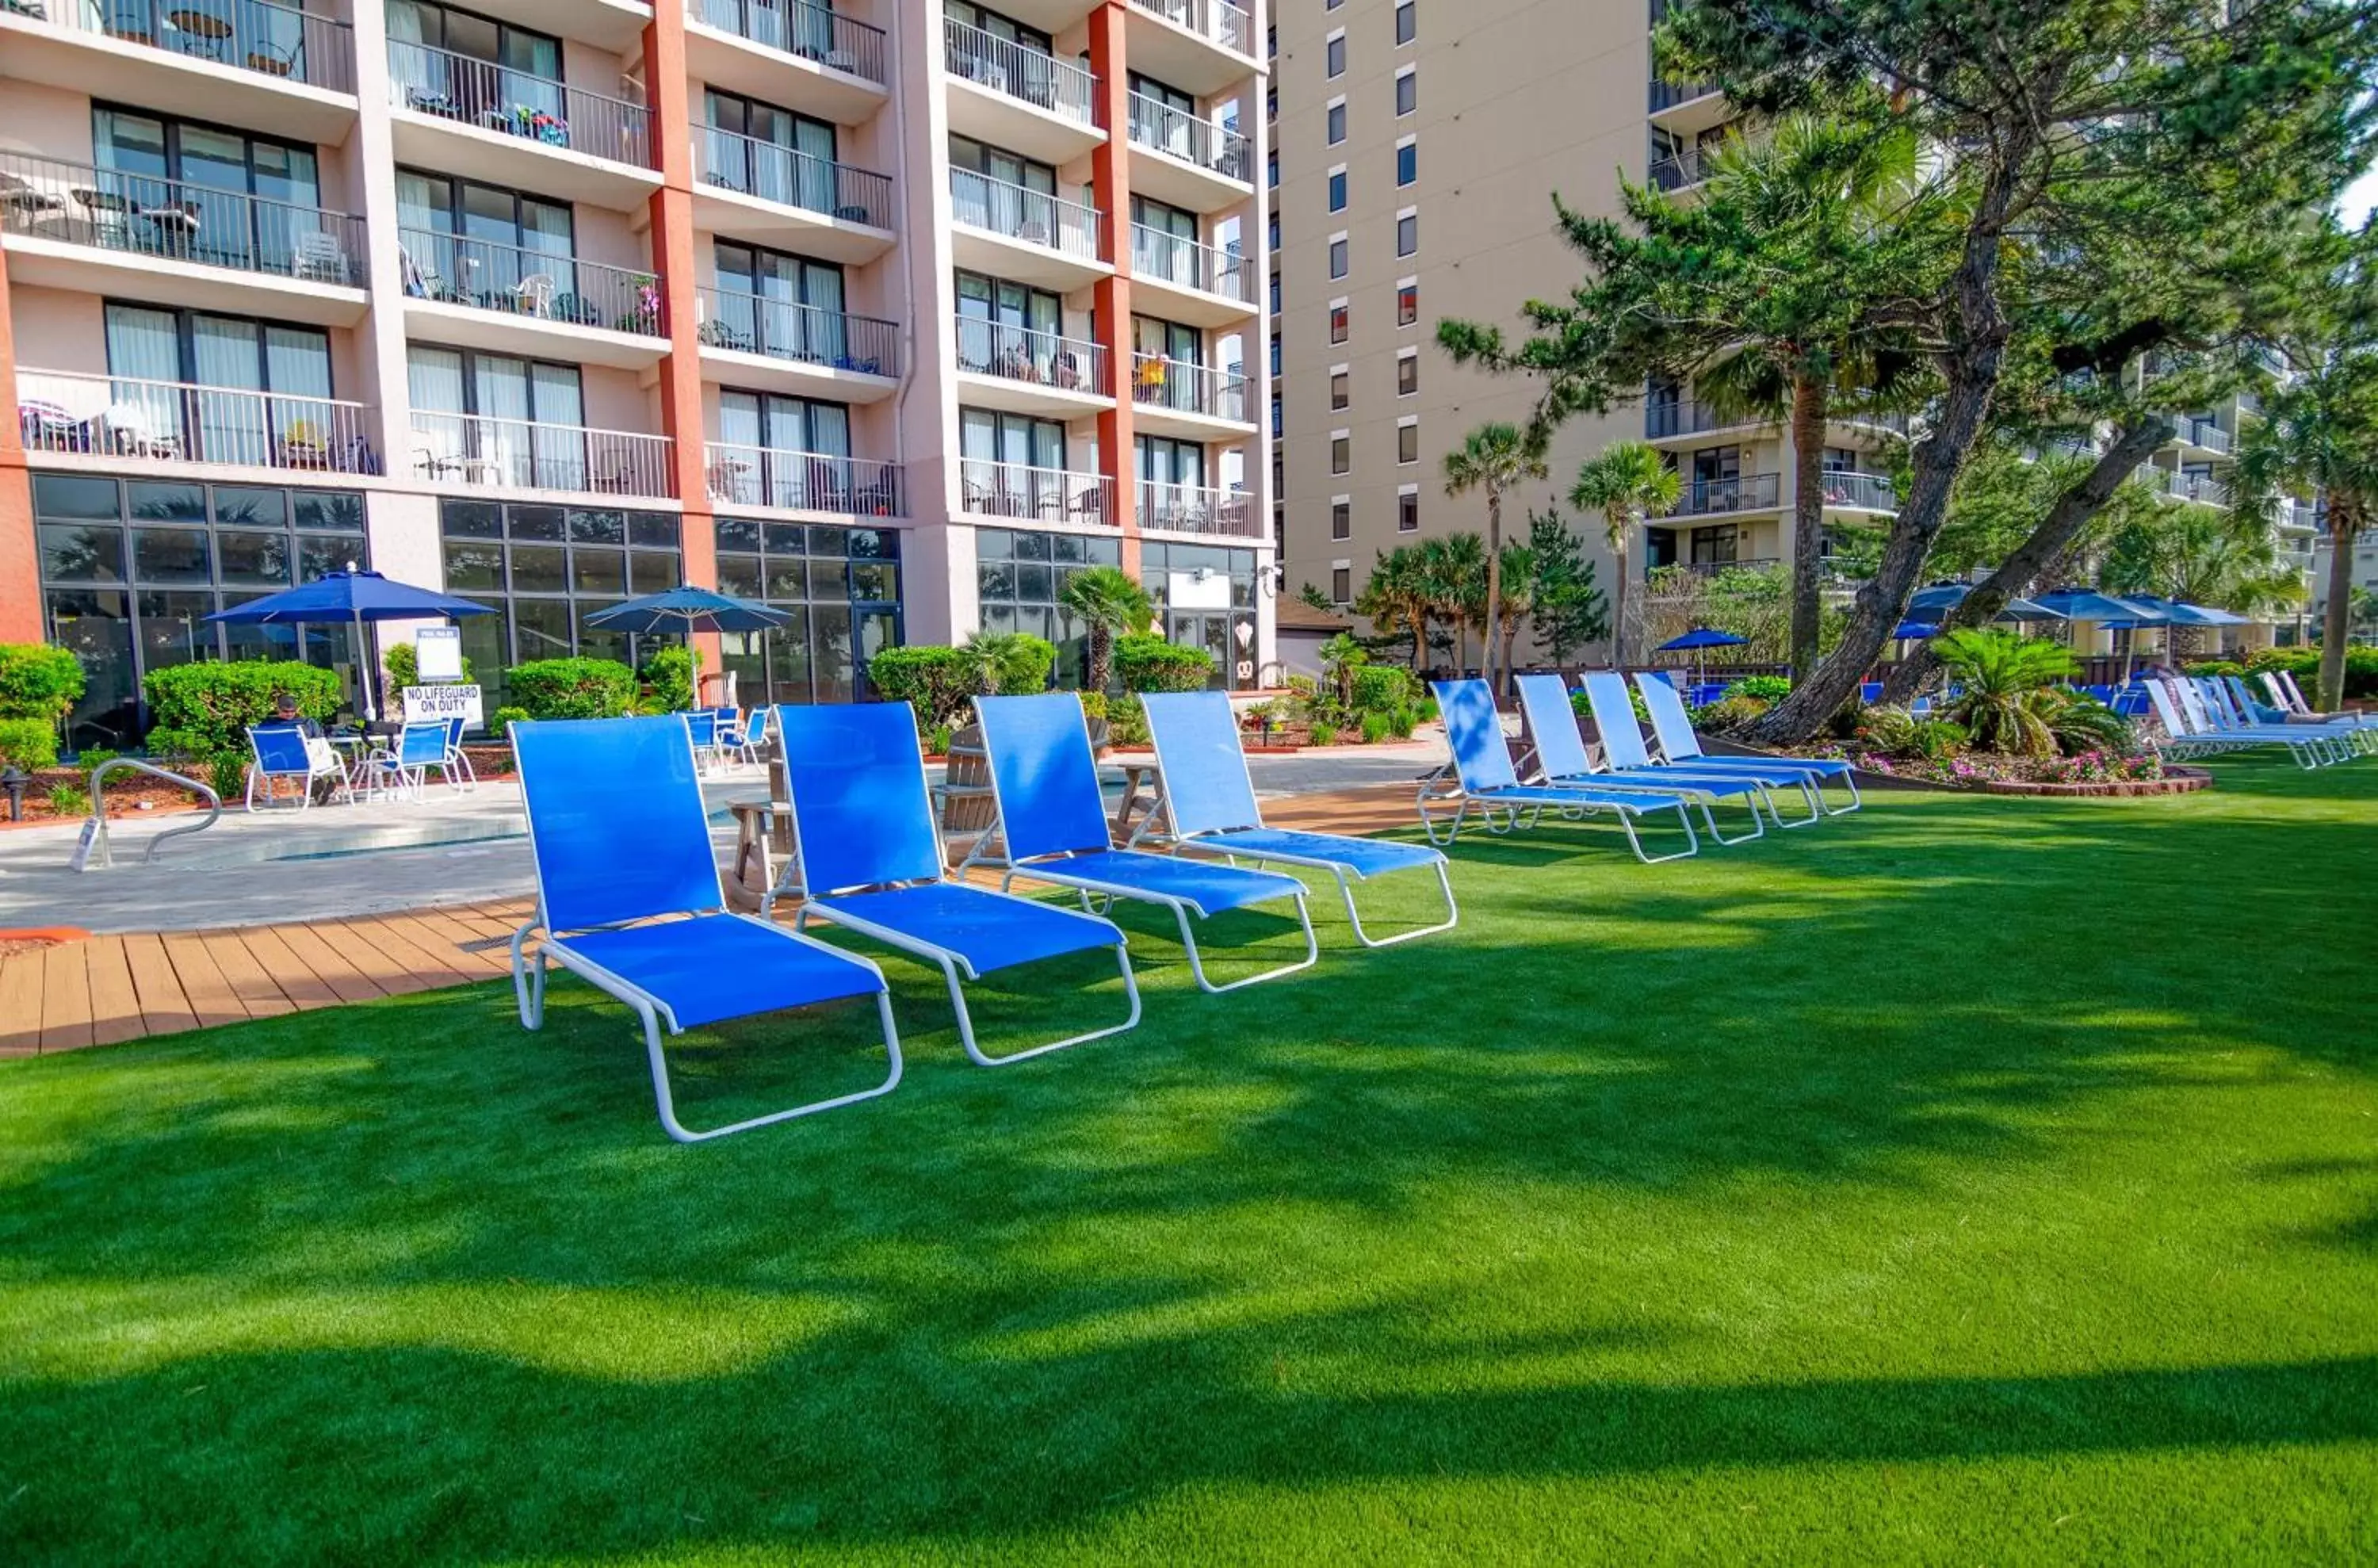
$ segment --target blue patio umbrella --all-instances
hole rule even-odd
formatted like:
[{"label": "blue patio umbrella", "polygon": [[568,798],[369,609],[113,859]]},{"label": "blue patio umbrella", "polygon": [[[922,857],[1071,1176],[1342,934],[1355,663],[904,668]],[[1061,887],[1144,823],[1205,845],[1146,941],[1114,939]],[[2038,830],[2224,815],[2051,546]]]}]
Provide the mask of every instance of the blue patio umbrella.
[{"label": "blue patio umbrella", "polygon": [[2056,616],[2069,620],[2123,626],[2163,624],[2165,620],[2144,607],[2085,588],[2068,586],[2036,596],[2036,602]]},{"label": "blue patio umbrella", "polygon": [[1745,645],[1747,639],[1719,630],[1708,628],[1695,628],[1659,645],[1655,651],[1695,651],[1697,683],[1705,672],[1700,656],[1700,651],[1711,647]]},{"label": "blue patio umbrella", "polygon": [[266,596],[203,618],[206,622],[270,625],[347,621],[354,627],[356,654],[365,669],[363,683],[366,717],[377,717],[376,684],[363,626],[366,621],[444,619],[493,612],[487,605],[393,581],[376,572],[360,571],[351,566],[299,586]]},{"label": "blue patio umbrella", "polygon": [[587,615],[586,624],[609,630],[635,633],[759,631],[783,626],[791,616],[768,606],[691,585],[632,598]]},{"label": "blue patio umbrella", "polygon": [[[1971,593],[1971,585],[1959,583],[1937,584],[1924,588],[1911,597],[1908,610],[1910,620],[1928,617],[1942,618]],[[2013,596],[1993,619],[2004,621],[2063,619],[2060,613],[2034,600]]]},{"label": "blue patio umbrella", "polygon": [[1896,640],[1927,640],[1938,634],[1942,630],[1939,622],[1910,620],[1902,621],[1892,631],[1892,637]]}]

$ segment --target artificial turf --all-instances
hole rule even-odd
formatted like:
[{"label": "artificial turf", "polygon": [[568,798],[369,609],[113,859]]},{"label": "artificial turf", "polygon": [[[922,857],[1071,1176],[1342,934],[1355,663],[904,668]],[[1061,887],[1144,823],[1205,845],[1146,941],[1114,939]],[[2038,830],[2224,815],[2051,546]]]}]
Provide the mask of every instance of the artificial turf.
[{"label": "artificial turf", "polygon": [[[1333,916],[1316,971],[1220,998],[1194,993],[1164,922],[1126,913],[1148,999],[1136,1033],[991,1072],[961,1058],[935,974],[887,956],[912,1061],[895,1095],[821,1118],[684,1149],[660,1136],[629,1015],[563,980],[542,1033],[522,1033],[495,984],[0,1066],[0,1562],[1140,1562],[2378,1560],[2378,761],[2312,773],[2242,758],[2204,795],[2113,802],[1894,796],[1816,828],[1651,869],[1590,826],[1459,848],[1459,931],[1387,952],[1355,952]],[[870,1080],[864,1009],[688,1037],[680,1104],[717,1118]],[[1111,1015],[1116,983],[1096,961],[1040,978],[1095,991],[1037,1017],[1020,987],[983,1009],[990,1049]],[[1379,887],[1385,908],[1422,918],[1423,890]],[[1251,913],[1221,930],[1282,941]]]}]

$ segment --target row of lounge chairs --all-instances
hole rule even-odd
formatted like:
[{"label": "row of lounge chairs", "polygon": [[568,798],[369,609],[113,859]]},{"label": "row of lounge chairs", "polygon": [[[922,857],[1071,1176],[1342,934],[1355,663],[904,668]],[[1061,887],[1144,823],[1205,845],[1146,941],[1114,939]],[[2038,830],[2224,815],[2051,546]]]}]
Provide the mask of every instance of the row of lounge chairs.
[{"label": "row of lounge chairs", "polygon": [[2260,678],[2270,703],[2262,702],[2240,676],[2142,680],[2163,733],[2156,744],[2166,756],[2182,757],[2274,746],[2284,747],[2300,766],[2312,769],[2378,753],[2378,718],[2359,715],[2324,715],[2312,712],[2288,671],[2264,671]]}]

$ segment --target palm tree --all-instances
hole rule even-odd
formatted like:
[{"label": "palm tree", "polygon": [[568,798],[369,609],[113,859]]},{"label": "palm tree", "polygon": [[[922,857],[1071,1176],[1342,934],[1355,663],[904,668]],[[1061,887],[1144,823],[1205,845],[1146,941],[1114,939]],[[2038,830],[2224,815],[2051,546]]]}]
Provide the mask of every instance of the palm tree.
[{"label": "palm tree", "polygon": [[1485,556],[1479,535],[1464,531],[1426,540],[1420,548],[1420,569],[1436,618],[1450,623],[1454,630],[1454,667],[1463,667],[1466,634],[1479,623],[1484,599]]},{"label": "palm tree", "polygon": [[1058,605],[1083,622],[1088,636],[1088,657],[1084,689],[1099,694],[1106,692],[1110,677],[1111,645],[1116,633],[1145,630],[1155,613],[1151,598],[1141,585],[1117,566],[1095,566],[1072,573],[1059,592]]},{"label": "palm tree", "polygon": [[1363,589],[1352,607],[1370,621],[1375,633],[1383,634],[1408,633],[1412,641],[1412,669],[1416,675],[1425,665],[1427,622],[1435,607],[1425,560],[1420,550],[1411,546],[1379,553]]},{"label": "palm tree", "polygon": [[1612,644],[1614,667],[1627,663],[1628,559],[1632,529],[1642,521],[1669,514],[1682,499],[1682,483],[1677,472],[1664,464],[1659,452],[1643,441],[1625,440],[1612,443],[1598,456],[1582,464],[1568,499],[1579,511],[1600,513],[1605,520],[1607,543],[1614,560]]},{"label": "palm tree", "polygon": [[[1445,458],[1445,490],[1450,498],[1477,488],[1483,491],[1487,502],[1486,575],[1483,623],[1490,634],[1501,623],[1503,597],[1501,507],[1504,493],[1528,480],[1547,477],[1543,435],[1504,422],[1491,422],[1471,431],[1461,446]],[[1494,647],[1485,649],[1486,676],[1491,691],[1501,694]]]},{"label": "palm tree", "polygon": [[1514,652],[1519,623],[1533,611],[1537,561],[1534,551],[1526,544],[1516,543],[1504,546],[1498,566],[1503,590],[1499,603],[1500,615],[1495,626],[1500,647],[1500,666],[1507,677],[1514,667]]},{"label": "palm tree", "polygon": [[1008,664],[1018,653],[1024,643],[1024,633],[978,630],[970,633],[961,647],[967,657],[969,680],[977,694],[994,695],[1000,694]]},{"label": "palm tree", "polygon": [[1964,692],[1950,714],[1967,730],[1975,749],[2033,756],[2053,756],[2059,748],[2048,719],[2054,708],[2040,698],[2058,681],[2071,676],[2075,667],[2072,653],[2060,645],[1988,628],[1959,628],[1943,634],[1935,645],[1942,662],[1961,684]]}]

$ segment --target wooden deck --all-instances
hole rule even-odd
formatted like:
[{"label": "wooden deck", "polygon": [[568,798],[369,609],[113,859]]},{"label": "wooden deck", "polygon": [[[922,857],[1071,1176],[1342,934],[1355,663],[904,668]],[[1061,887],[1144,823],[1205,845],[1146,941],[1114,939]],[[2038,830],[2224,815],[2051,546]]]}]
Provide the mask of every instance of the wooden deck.
[{"label": "wooden deck", "polygon": [[[492,979],[509,973],[509,939],[533,908],[525,899],[306,923],[205,931],[96,936],[0,957],[0,1057],[48,1054]],[[1271,804],[1265,814],[1271,826],[1359,833],[1410,826],[1414,821],[1411,787],[1392,786],[1298,797]]]}]

